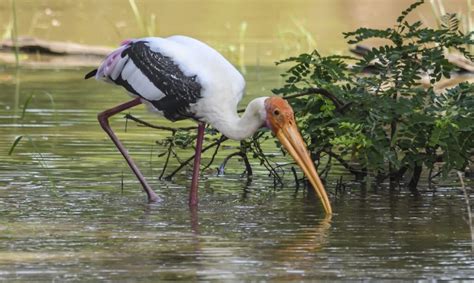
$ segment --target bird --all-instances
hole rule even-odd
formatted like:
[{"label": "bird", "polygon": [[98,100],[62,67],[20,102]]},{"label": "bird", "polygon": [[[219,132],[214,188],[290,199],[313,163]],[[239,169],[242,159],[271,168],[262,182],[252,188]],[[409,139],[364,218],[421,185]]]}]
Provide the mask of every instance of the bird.
[{"label": "bird", "polygon": [[198,123],[193,174],[189,196],[189,206],[194,207],[198,205],[198,178],[204,132],[207,123],[227,137],[234,140],[242,140],[249,137],[262,127],[269,128],[294,159],[308,178],[321,202],[326,214],[332,214],[330,201],[309,154],[305,143],[297,127],[293,110],[287,101],[278,96],[266,96],[253,99],[240,117],[237,112],[237,106],[245,91],[245,80],[241,73],[217,51],[202,41],[183,35],[175,35],[167,37],[151,37],[124,40],[119,47],[106,56],[100,66],[85,75],[85,79],[93,78],[123,87],[133,99],[99,113],[98,120],[102,128],[109,136],[123,156],[138,179],[147,195],[149,202],[155,202],[160,200],[109,125],[108,118],[127,109],[143,104],[152,112],[172,121],[191,119]]}]

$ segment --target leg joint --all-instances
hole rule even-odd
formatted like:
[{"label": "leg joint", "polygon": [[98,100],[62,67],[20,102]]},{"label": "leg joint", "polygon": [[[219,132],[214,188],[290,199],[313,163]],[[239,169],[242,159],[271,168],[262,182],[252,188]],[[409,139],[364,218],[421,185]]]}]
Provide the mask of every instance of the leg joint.
[{"label": "leg joint", "polygon": [[104,112],[98,113],[97,118],[99,122],[102,127],[103,128],[105,127],[103,126],[109,125],[108,117],[109,119],[110,115],[108,115],[107,111],[102,111]]}]

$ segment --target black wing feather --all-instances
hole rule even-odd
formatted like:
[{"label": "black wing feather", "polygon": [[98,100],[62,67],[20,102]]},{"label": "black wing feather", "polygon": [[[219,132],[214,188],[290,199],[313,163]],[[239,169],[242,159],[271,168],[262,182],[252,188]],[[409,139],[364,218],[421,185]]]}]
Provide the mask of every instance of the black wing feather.
[{"label": "black wing feather", "polygon": [[[123,57],[128,56],[142,73],[162,92],[165,94],[165,97],[159,100],[149,100],[155,108],[163,112],[165,117],[173,121],[188,118],[193,118],[198,119],[192,115],[194,114],[189,112],[189,105],[196,102],[201,96],[201,91],[202,87],[196,80],[196,76],[186,76],[175,62],[169,57],[165,56],[161,53],[152,51],[146,41],[130,42],[130,47],[124,50],[121,55]],[[127,85],[133,91],[129,91],[137,94],[130,85],[119,76],[122,81],[116,81],[116,83],[124,86]]]}]

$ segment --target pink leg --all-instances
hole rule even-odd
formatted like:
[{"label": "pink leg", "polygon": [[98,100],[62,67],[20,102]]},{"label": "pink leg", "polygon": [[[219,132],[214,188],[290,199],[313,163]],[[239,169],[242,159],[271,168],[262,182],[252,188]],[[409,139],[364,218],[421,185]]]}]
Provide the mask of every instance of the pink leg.
[{"label": "pink leg", "polygon": [[204,135],[205,125],[204,123],[199,123],[198,128],[198,130],[196,142],[196,149],[194,161],[193,173],[191,186],[189,198],[189,205],[192,206],[197,206],[198,202],[198,184],[200,169],[201,154]]},{"label": "pink leg", "polygon": [[149,202],[156,202],[160,200],[160,199],[147,183],[144,177],[130,156],[125,148],[112,130],[109,124],[108,118],[116,114],[125,110],[141,104],[140,98],[135,98],[135,99],[107,110],[98,114],[98,119],[100,124],[103,129],[109,136],[123,156],[134,173],[140,182],[143,188],[147,195]]}]

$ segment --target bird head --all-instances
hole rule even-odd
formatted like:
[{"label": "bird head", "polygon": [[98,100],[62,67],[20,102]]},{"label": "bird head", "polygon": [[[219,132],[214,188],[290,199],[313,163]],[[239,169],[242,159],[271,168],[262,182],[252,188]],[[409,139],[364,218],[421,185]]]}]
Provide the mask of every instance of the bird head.
[{"label": "bird head", "polygon": [[317,195],[318,195],[327,214],[332,214],[332,209],[327,194],[312,161],[307,149],[307,147],[299,131],[294,118],[294,112],[288,102],[280,97],[273,96],[266,99],[264,103],[265,104],[266,120],[265,122],[268,128],[270,128],[274,134],[300,167],[307,177],[312,185]]}]

